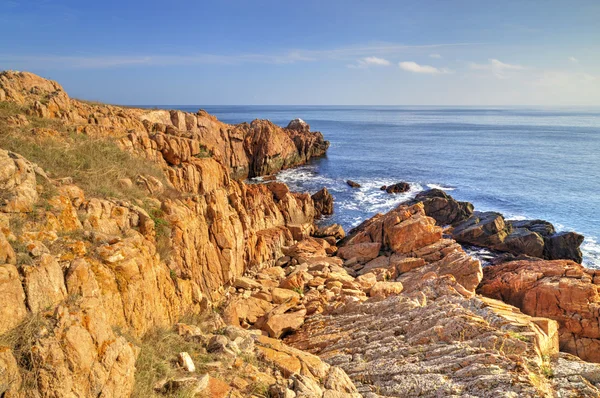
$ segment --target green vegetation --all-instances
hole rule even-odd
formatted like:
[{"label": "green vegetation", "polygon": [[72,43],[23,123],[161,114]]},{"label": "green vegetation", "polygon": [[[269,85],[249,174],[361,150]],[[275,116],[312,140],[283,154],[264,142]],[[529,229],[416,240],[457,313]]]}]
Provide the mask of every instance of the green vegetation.
[{"label": "green vegetation", "polygon": [[214,156],[213,151],[202,145],[200,147],[200,151],[198,154],[194,155],[197,158],[210,158]]},{"label": "green vegetation", "polygon": [[[179,352],[188,352],[196,365],[200,367],[204,363],[210,362],[214,359],[211,355],[206,353],[202,345],[196,342],[186,340],[171,329],[157,328],[148,332],[140,341],[135,343],[140,347],[140,352],[136,364],[135,384],[132,398],[160,397],[164,397],[164,394],[157,394],[154,390],[154,385],[159,381],[163,379],[176,376],[178,373],[176,363]],[[171,396],[180,397],[192,396],[189,392],[183,391]]]},{"label": "green vegetation", "polygon": [[528,337],[524,336],[521,334],[516,332],[510,331],[508,333],[510,337],[524,342],[528,342],[530,341]]},{"label": "green vegetation", "polygon": [[162,261],[167,261],[170,257],[172,252],[171,241],[171,227],[168,221],[163,218],[165,213],[160,209],[149,209],[148,212],[153,221],[154,221],[156,234],[156,249]]}]

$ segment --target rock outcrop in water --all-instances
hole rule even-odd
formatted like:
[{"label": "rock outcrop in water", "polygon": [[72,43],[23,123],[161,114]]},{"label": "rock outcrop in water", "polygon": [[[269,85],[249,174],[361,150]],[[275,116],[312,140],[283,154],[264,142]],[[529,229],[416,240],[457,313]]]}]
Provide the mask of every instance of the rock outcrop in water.
[{"label": "rock outcrop in water", "polygon": [[382,187],[382,190],[384,190],[388,193],[404,193],[410,190],[410,186],[408,183],[404,182],[398,182],[400,183],[393,184],[389,186]]},{"label": "rock outcrop in water", "polygon": [[451,235],[457,242],[488,248],[517,255],[523,255],[551,260],[558,259],[568,259],[581,263],[582,257],[580,247],[585,237],[574,232],[565,232],[557,233],[551,223],[541,220],[525,220],[521,221],[505,220],[501,213],[493,212],[479,212],[473,210],[473,205],[467,202],[459,202],[437,188],[418,194],[415,199],[407,203],[423,202],[426,213],[435,219],[440,226],[452,225]]}]

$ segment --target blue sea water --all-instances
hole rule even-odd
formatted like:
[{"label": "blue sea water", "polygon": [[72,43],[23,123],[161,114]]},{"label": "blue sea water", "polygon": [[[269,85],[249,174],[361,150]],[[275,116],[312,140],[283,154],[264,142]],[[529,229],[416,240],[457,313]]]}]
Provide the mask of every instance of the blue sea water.
[{"label": "blue sea water", "polygon": [[[550,221],[560,230],[574,230],[587,236],[583,245],[584,265],[600,269],[600,108],[525,108],[349,106],[181,106],[173,108],[194,112],[201,107],[225,122],[234,124],[259,118],[284,126],[292,119],[299,117],[309,123],[313,131],[321,131],[332,146],[325,157],[311,161],[308,165],[279,173],[278,178],[296,190],[314,192],[325,185],[335,197],[335,215],[328,221],[341,223],[346,230],[378,212],[384,212],[424,189],[439,186],[457,199],[471,201],[477,210],[495,210],[512,219],[538,218]],[[410,182],[414,187],[408,194],[393,195],[380,191],[379,187],[401,181]],[[344,183],[349,178],[363,185],[360,189],[352,189]]]}]

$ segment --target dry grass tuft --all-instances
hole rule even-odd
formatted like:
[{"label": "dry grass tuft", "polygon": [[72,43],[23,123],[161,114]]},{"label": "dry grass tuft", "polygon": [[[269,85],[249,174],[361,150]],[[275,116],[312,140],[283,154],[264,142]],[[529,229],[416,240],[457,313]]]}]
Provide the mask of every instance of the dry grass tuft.
[{"label": "dry grass tuft", "polygon": [[49,320],[44,317],[39,313],[33,314],[30,313],[18,326],[6,333],[0,336],[0,345],[10,347],[17,362],[22,378],[21,390],[27,397],[29,392],[39,391],[38,385],[39,379],[39,371],[43,365],[35,358],[33,348],[40,335],[41,330],[48,330]]},{"label": "dry grass tuft", "polygon": [[[171,329],[157,328],[147,333],[138,344],[140,347],[140,352],[136,364],[135,387],[131,398],[162,397],[166,396],[163,394],[157,394],[154,390],[154,386],[159,380],[183,374],[178,370],[177,357],[180,352],[188,352],[197,366],[214,360],[213,356],[207,354],[202,345],[197,342],[187,341]],[[182,391],[175,393],[177,397],[188,397],[190,392]]]},{"label": "dry grass tuft", "polygon": [[[159,179],[165,187],[169,185],[162,170],[152,161],[133,157],[130,153],[121,150],[115,142],[107,138],[96,138],[70,131],[61,121],[28,116],[29,126],[11,127],[5,122],[8,117],[24,112],[23,108],[8,102],[0,102],[0,147],[17,153],[37,164],[53,178],[72,177],[73,181],[85,191],[87,195],[97,197],[112,197],[125,200],[140,199],[148,196],[146,191],[134,184],[130,187],[123,186],[117,182],[125,177],[135,182],[137,175],[150,175]],[[34,127],[49,128],[58,132],[59,136],[38,136],[31,133]]]}]

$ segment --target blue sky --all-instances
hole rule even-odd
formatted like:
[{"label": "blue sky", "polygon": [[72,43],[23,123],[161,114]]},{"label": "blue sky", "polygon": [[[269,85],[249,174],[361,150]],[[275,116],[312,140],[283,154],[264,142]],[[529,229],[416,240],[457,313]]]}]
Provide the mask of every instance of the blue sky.
[{"label": "blue sky", "polygon": [[600,1],[482,1],[351,1],[184,1],[180,0],[162,1],[0,0],[0,69],[28,70],[60,82],[71,96],[124,104],[386,104],[427,105],[600,105]]}]

